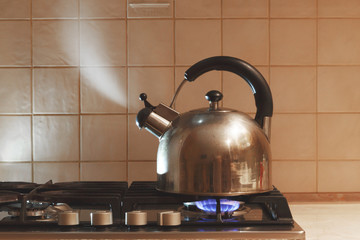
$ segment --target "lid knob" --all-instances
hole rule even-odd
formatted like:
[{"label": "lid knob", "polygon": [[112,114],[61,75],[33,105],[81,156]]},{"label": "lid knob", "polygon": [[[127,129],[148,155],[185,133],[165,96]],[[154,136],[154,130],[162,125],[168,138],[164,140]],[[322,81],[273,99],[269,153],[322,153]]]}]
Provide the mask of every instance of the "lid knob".
[{"label": "lid knob", "polygon": [[209,101],[210,107],[209,111],[210,110],[217,110],[218,108],[218,102],[223,99],[223,95],[220,91],[214,90],[210,90],[205,96],[205,98]]}]

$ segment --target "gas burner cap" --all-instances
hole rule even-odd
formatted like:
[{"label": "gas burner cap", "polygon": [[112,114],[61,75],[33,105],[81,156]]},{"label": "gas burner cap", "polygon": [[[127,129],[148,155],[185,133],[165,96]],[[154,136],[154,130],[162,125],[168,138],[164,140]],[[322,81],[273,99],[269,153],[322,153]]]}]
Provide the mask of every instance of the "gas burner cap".
[{"label": "gas burner cap", "polygon": [[95,211],[90,214],[91,220],[91,225],[96,226],[103,226],[112,225],[113,223],[112,212],[110,211]]},{"label": "gas burner cap", "polygon": [[[40,217],[45,215],[45,211],[44,210],[34,209],[26,209],[26,216],[31,217]],[[20,209],[15,209],[8,211],[8,214],[11,216],[16,216],[16,217],[20,216]]]},{"label": "gas burner cap", "polygon": [[125,215],[125,225],[132,226],[142,226],[147,224],[147,214],[146,212],[138,211],[133,211],[129,212],[126,212]]},{"label": "gas burner cap", "polygon": [[64,211],[59,213],[58,225],[65,226],[71,226],[78,225],[79,223],[79,216],[78,212],[72,211]]}]

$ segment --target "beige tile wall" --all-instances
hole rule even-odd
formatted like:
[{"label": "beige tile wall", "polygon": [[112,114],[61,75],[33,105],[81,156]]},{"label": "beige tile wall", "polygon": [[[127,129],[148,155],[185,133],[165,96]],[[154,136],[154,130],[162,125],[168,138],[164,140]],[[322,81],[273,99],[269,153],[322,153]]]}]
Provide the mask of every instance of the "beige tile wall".
[{"label": "beige tile wall", "polygon": [[[27,181],[44,182],[50,179],[55,181],[90,180],[155,180],[157,139],[145,131],[139,131],[135,124],[136,114],[143,105],[138,99],[138,93],[147,92],[150,102],[156,104],[161,101],[168,104],[186,69],[197,61],[215,55],[227,55],[241,58],[256,66],[269,82],[274,98],[274,113],[272,130],[273,182],[282,192],[360,192],[360,0],[116,0],[0,0],[0,181]],[[219,89],[225,94],[223,105],[252,114],[256,111],[250,88],[242,80],[230,73],[210,72],[184,87],[177,101],[177,110],[181,112],[208,105],[203,96],[208,90]],[[141,3],[151,4],[145,7]]]}]

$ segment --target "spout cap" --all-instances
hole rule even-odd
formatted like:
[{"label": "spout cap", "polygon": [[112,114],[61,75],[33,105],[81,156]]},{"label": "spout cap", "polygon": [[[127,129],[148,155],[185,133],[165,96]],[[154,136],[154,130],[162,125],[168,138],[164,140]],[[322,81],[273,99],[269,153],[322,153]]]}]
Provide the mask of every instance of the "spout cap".
[{"label": "spout cap", "polygon": [[149,108],[146,107],[144,108],[138,112],[136,119],[136,123],[139,128],[140,129],[144,127],[147,120],[149,116],[152,112],[153,111]]},{"label": "spout cap", "polygon": [[156,108],[148,102],[147,99],[147,95],[146,93],[142,93],[139,95],[139,99],[144,102],[145,107],[153,109]]}]

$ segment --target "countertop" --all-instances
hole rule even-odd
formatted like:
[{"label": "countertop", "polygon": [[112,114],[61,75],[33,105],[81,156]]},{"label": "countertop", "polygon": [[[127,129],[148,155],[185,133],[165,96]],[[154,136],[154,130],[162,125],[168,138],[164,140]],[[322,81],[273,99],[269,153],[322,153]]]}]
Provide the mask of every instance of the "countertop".
[{"label": "countertop", "polygon": [[290,206],[294,220],[306,231],[306,240],[360,240],[360,202],[350,203],[335,203],[291,203]]}]

